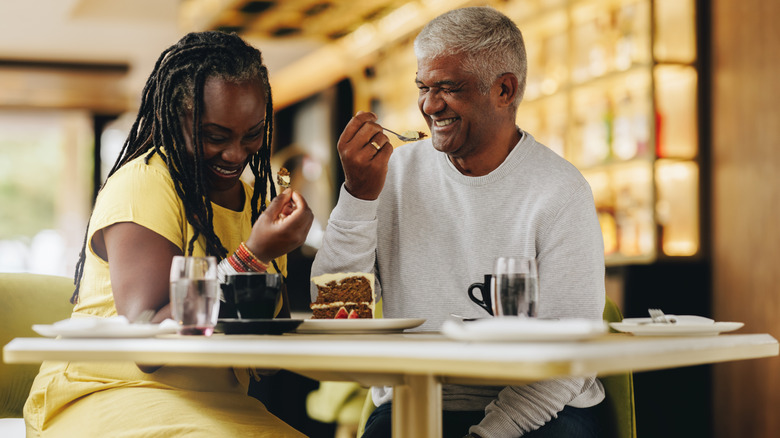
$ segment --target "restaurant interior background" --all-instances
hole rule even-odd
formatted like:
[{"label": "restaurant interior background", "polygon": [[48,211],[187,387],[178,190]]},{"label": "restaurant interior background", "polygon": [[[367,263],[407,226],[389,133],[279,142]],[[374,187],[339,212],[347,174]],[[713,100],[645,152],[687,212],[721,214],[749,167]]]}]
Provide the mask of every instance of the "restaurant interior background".
[{"label": "restaurant interior background", "polygon": [[[297,310],[307,309],[308,269],[341,181],[335,143],[348,118],[357,110],[373,110],[390,129],[428,131],[416,108],[415,59],[410,45],[421,25],[440,13],[458,6],[490,4],[515,19],[524,34],[529,57],[528,89],[518,115],[518,125],[579,167],[593,189],[605,241],[608,293],[628,316],[644,316],[647,307],[659,307],[670,313],[702,314],[720,320],[746,322],[742,331],[780,335],[780,235],[777,218],[780,213],[780,89],[778,85],[780,32],[773,19],[780,15],[780,1],[764,0],[498,0],[477,2],[465,0],[10,0],[0,6],[0,271],[72,275],[93,198],[130,128],[142,86],[160,52],[188,31],[212,29],[235,31],[262,50],[271,75],[276,112],[274,167],[286,166],[293,171],[293,184],[309,200],[317,220],[304,248],[291,255],[291,285]],[[637,426],[640,437],[774,437],[780,428],[780,358],[635,374]]]}]

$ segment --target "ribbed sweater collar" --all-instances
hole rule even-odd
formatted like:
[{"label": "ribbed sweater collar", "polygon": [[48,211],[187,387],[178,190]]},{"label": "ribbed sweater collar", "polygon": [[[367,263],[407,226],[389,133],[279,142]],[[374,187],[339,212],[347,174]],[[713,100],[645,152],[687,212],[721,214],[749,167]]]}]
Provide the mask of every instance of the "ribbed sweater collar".
[{"label": "ribbed sweater collar", "polygon": [[470,176],[464,175],[453,165],[446,153],[436,152],[438,156],[436,160],[441,170],[447,177],[460,184],[477,187],[491,184],[500,180],[514,171],[530,152],[532,147],[535,143],[534,138],[528,133],[518,128],[521,138],[505,159],[498,167],[486,175],[480,176]]}]

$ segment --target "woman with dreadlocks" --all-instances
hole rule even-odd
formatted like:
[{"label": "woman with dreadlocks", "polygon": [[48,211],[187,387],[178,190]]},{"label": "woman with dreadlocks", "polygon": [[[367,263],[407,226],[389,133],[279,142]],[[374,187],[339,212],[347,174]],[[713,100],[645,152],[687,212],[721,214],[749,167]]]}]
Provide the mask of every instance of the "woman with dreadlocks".
[{"label": "woman with dreadlocks", "polygon": [[[96,200],[76,274],[73,318],[124,316],[133,321],[144,309],[156,310],[154,322],[170,317],[169,274],[173,255],[217,256],[222,273],[248,270],[286,272],[286,253],[302,245],[314,217],[303,198],[288,189],[277,196],[270,167],[270,152],[273,108],[267,70],[259,52],[234,35],[215,32],[191,33],[161,54],[144,88],[138,115],[120,154]],[[302,436],[297,431],[269,413],[259,401],[247,395],[251,370],[157,366],[146,367],[128,363],[104,364],[68,362],[43,363],[24,409],[28,436],[107,436],[268,437]],[[253,186],[239,179],[247,164],[254,176]]]}]

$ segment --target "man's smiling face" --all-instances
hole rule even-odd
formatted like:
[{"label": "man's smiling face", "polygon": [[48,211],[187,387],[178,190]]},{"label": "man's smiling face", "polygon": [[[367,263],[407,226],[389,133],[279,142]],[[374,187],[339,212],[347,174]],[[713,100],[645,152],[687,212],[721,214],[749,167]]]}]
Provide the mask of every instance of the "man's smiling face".
[{"label": "man's smiling face", "polygon": [[497,109],[490,92],[483,94],[478,77],[463,70],[460,56],[450,55],[431,59],[423,58],[418,59],[418,68],[416,81],[419,91],[418,106],[430,129],[433,146],[438,150],[458,159],[468,158],[486,147],[491,141],[496,121],[495,113]]}]

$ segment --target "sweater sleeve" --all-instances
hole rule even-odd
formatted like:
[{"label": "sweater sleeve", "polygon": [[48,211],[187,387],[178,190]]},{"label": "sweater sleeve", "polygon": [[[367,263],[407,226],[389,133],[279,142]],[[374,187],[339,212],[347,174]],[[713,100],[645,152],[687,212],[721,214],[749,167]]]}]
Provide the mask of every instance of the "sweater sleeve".
[{"label": "sweater sleeve", "polygon": [[[601,319],[605,300],[603,242],[589,186],[583,184],[571,194],[549,225],[540,231],[537,240],[537,258],[539,266],[540,290],[539,316],[554,318],[578,318]],[[486,409],[486,416],[480,424],[472,427],[471,431],[485,438],[516,437],[537,429],[552,419],[567,405],[578,407],[588,407],[599,403],[604,397],[603,388],[595,377],[563,378],[504,388],[499,395]]]},{"label": "sweater sleeve", "polygon": [[581,399],[583,394],[587,394],[589,389],[594,386],[601,392],[601,396],[587,405],[593,405],[603,399],[603,389],[595,377],[575,378],[562,378],[532,383],[527,385],[506,387],[499,393],[498,398],[490,403],[485,409],[486,415],[479,425],[470,427],[470,431],[479,435],[484,438],[504,438],[517,437],[538,429],[546,423],[557,417],[557,413],[561,411],[568,404],[579,404],[575,401]]},{"label": "sweater sleeve", "polygon": [[569,197],[546,228],[539,231],[536,243],[540,293],[539,316],[547,318],[584,318],[601,320],[605,301],[605,291],[604,278],[605,273],[603,240],[590,187],[584,181]]},{"label": "sweater sleeve", "polygon": [[[332,211],[325,231],[321,248],[317,252],[311,270],[311,277],[326,273],[349,272],[358,272],[375,273],[376,250],[377,244],[377,215],[378,201],[368,201],[355,198],[342,186],[337,204]],[[317,297],[317,287],[311,284],[311,298],[314,302]],[[380,295],[378,280],[376,294]]]}]

